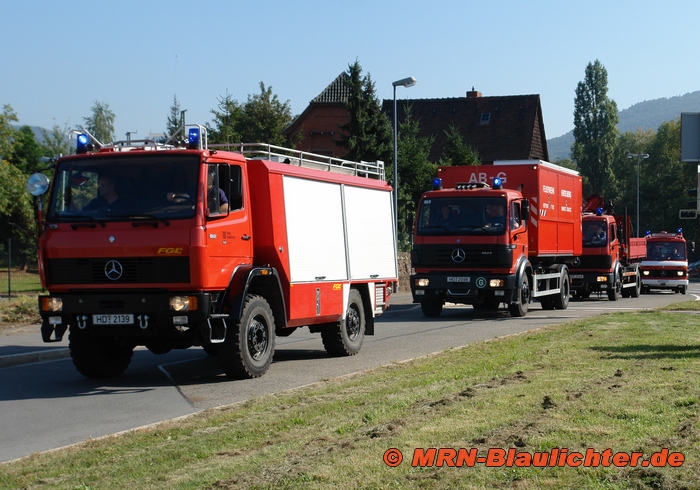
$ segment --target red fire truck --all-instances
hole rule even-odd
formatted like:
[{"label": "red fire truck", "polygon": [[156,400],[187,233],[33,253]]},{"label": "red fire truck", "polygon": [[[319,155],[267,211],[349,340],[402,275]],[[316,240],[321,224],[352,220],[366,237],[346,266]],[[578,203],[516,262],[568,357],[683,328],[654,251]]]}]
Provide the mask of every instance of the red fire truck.
[{"label": "red fire truck", "polygon": [[[657,233],[646,232],[647,244],[646,256],[642,262],[642,292],[647,293],[652,289],[668,289],[685,294],[689,284],[688,273],[688,257],[686,241],[680,228],[675,233],[664,231]],[[691,242],[691,250],[695,244]]]},{"label": "red fire truck", "polygon": [[581,207],[582,189],[581,178],[577,172],[542,161],[498,161],[494,165],[439,167],[434,190],[424,193],[421,199],[414,229],[412,265],[416,272],[411,278],[413,301],[420,304],[425,317],[436,317],[441,314],[444,303],[470,304],[479,309],[497,309],[502,302],[507,305],[512,316],[521,317],[527,313],[531,299],[536,297],[544,309],[564,309],[568,306],[570,287],[568,264],[581,254]]},{"label": "red fire truck", "polygon": [[[57,160],[45,215],[40,217],[39,261],[42,284],[50,293],[39,297],[43,341],[59,341],[68,328],[70,353],[78,370],[87,377],[118,376],[128,367],[135,346],[143,345],[157,355],[175,348],[201,347],[219,359],[224,372],[231,377],[258,377],[266,372],[273,358],[276,335],[286,336],[304,325],[321,335],[325,349],[333,356],[352,355],[360,350],[365,335],[374,334],[374,318],[382,313],[398,283],[391,187],[384,181],[384,163],[357,163],[260,144],[239,144],[234,151],[208,145],[204,126],[188,126],[182,140],[168,145],[146,140],[100,144],[85,132],[77,132],[76,153]],[[47,178],[36,175],[27,183],[31,193],[41,195],[49,186]]]},{"label": "red fire truck", "polygon": [[623,297],[639,297],[642,283],[640,262],[646,255],[646,238],[631,238],[631,219],[627,214],[615,215],[612,204],[598,194],[587,197],[582,218],[583,232],[583,247],[581,259],[571,267],[572,291],[573,297],[588,298],[592,292],[606,292],[609,300],[615,301]]}]

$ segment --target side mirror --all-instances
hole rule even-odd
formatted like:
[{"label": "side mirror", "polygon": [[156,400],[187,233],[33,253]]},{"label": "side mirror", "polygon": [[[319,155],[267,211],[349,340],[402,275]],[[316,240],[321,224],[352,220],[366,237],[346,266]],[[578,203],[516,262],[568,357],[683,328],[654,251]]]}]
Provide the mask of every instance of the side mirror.
[{"label": "side mirror", "polygon": [[529,219],[530,209],[529,201],[527,199],[523,199],[522,201],[521,210],[521,214],[520,218],[523,223],[527,223],[528,219]]},{"label": "side mirror", "polygon": [[26,189],[32,196],[37,197],[42,195],[47,192],[50,182],[47,176],[41,173],[35,173],[29,177],[26,184]]}]

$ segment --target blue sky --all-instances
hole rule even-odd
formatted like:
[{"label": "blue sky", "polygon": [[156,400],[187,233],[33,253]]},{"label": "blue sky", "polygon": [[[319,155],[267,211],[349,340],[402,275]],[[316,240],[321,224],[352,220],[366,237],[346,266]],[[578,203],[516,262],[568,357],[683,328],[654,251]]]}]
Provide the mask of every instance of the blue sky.
[{"label": "blue sky", "polygon": [[598,58],[608,71],[609,94],[621,110],[642,101],[700,91],[700,40],[697,33],[700,5],[697,0],[635,1],[618,0],[574,2],[563,0],[479,1],[355,0],[351,2],[238,0],[98,1],[2,0],[0,104],[10,104],[24,125],[75,127],[83,123],[95,101],[106,102],[115,114],[116,139],[124,139],[126,131],[141,139],[164,130],[175,94],[190,123],[208,123],[219,98],[228,94],[242,103],[258,92],[261,80],[297,114],[355,60],[373,77],[379,99],[393,98],[392,82],[412,75],[418,80],[414,88],[397,88],[397,99],[462,97],[473,87],[485,96],[540,94],[547,139],[559,136],[573,129],[573,113],[576,84],[583,80],[586,65]]}]

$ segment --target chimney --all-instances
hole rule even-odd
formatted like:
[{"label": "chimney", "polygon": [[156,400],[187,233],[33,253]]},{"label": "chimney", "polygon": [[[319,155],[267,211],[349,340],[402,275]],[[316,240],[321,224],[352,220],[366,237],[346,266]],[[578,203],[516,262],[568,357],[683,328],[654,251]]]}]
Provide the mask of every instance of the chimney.
[{"label": "chimney", "polygon": [[478,91],[475,91],[474,87],[472,87],[472,90],[467,92],[466,95],[467,98],[478,98],[482,97],[482,93]]}]

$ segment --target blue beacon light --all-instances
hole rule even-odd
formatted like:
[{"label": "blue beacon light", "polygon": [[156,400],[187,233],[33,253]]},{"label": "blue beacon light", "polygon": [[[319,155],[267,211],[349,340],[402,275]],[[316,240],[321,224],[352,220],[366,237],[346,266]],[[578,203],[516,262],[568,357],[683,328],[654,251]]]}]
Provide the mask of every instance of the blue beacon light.
[{"label": "blue beacon light", "polygon": [[89,150],[90,142],[90,137],[85,133],[81,133],[77,135],[76,148],[76,153],[80,154],[85,153]]},{"label": "blue beacon light", "polygon": [[494,189],[502,189],[502,179],[498,177],[495,177],[493,181]]},{"label": "blue beacon light", "polygon": [[190,128],[188,135],[188,149],[199,149],[201,146],[201,136],[199,128]]}]

